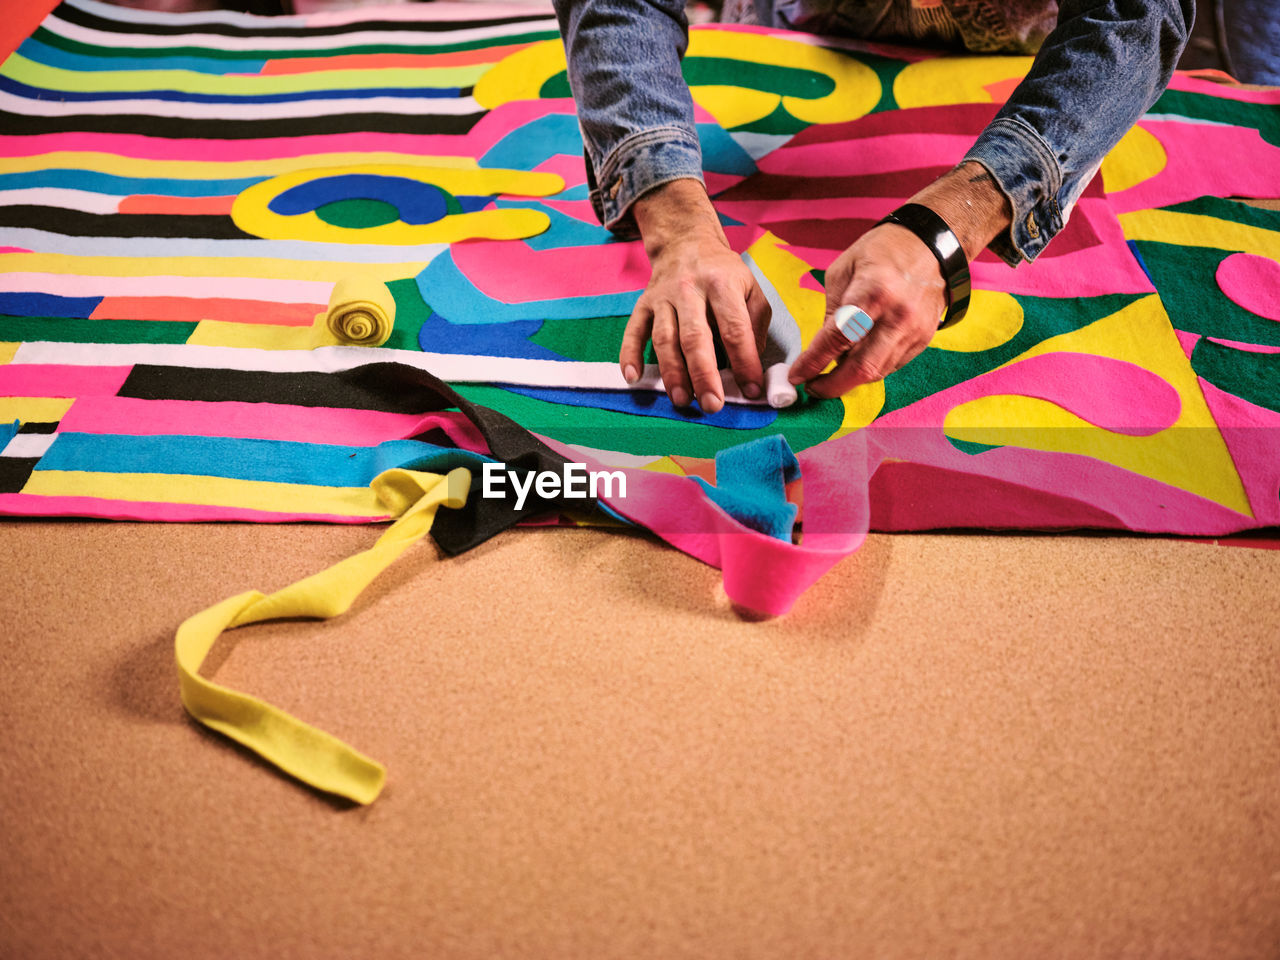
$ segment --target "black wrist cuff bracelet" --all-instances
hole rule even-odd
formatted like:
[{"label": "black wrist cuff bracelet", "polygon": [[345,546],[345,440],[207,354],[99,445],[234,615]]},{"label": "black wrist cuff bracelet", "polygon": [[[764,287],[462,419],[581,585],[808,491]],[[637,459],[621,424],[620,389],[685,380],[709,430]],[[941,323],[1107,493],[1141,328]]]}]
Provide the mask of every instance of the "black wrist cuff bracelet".
[{"label": "black wrist cuff bracelet", "polygon": [[898,208],[876,224],[893,223],[908,229],[928,246],[938,261],[947,289],[947,309],[938,329],[953,325],[964,316],[968,308],[971,290],[970,274],[967,259],[959,240],[944,220],[928,207],[914,203],[908,203]]}]

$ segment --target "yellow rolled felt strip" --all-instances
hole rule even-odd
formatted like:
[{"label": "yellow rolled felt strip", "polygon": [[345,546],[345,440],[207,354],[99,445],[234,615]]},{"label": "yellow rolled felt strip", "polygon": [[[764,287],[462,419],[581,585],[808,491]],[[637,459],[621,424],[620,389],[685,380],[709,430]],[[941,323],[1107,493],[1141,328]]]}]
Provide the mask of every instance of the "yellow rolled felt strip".
[{"label": "yellow rolled felt strip", "polygon": [[466,468],[458,468],[445,475],[397,469],[386,471],[373,480],[371,487],[391,515],[398,518],[369,549],[269,595],[251,591],[234,596],[189,618],[179,627],[174,642],[182,705],[195,720],[233,739],[306,784],[368,805],[381,792],[386,776],[385,767],[336,738],[263,701],[218,684],[199,675],[200,668],[222,631],[252,623],[281,618],[332,618],[345,612],[368,584],[407,548],[429,532],[439,507],[460,508],[465,502],[472,477]]},{"label": "yellow rolled felt strip", "polygon": [[393,331],[396,313],[395,300],[385,283],[369,277],[353,276],[338,281],[332,290],[327,312],[323,317],[323,326],[331,343],[365,346],[380,346],[387,342]]}]

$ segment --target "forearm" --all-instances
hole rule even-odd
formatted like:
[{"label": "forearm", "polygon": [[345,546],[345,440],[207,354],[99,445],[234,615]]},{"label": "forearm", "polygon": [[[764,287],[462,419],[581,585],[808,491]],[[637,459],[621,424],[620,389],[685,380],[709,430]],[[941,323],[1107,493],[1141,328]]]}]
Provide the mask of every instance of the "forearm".
[{"label": "forearm", "polygon": [[1010,227],[996,236],[992,247],[1010,263],[1034,259],[1061,227],[1104,156],[1163,92],[1191,29],[1193,0],[1062,0],[1057,28],[1047,38],[1028,73],[964,159],[984,166],[1010,204]]},{"label": "forearm", "polygon": [[555,0],[567,57],[569,82],[575,98],[588,167],[593,207],[604,224],[612,229],[630,230],[632,203],[660,185],[684,178],[700,179],[702,158],[693,116],[693,102],[681,71],[681,59],[687,47],[687,23],[682,0]]}]

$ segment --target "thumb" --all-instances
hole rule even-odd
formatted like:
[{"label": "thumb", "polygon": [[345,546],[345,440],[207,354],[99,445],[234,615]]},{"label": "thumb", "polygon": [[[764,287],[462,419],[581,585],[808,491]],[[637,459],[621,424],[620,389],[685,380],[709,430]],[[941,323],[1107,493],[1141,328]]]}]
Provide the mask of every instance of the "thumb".
[{"label": "thumb", "polygon": [[788,374],[788,380],[792,385],[809,381],[818,375],[830,363],[849,350],[851,343],[836,327],[829,311],[823,325],[815,335],[806,349],[797,357]]}]

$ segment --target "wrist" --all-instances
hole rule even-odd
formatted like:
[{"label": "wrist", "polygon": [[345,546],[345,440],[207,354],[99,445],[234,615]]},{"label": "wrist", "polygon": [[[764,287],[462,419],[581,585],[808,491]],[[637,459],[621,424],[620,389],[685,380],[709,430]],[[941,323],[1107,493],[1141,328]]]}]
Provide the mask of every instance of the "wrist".
[{"label": "wrist", "polygon": [[662,255],[665,250],[678,243],[716,241],[728,247],[728,242],[703,184],[698,179],[683,178],[666,183],[642,195],[631,207],[647,253],[651,261]]},{"label": "wrist", "polygon": [[997,236],[1010,226],[1012,215],[1010,202],[985,167],[973,161],[966,161],[910,198],[910,202],[927,206],[944,219],[959,241],[967,259],[971,261]]}]

